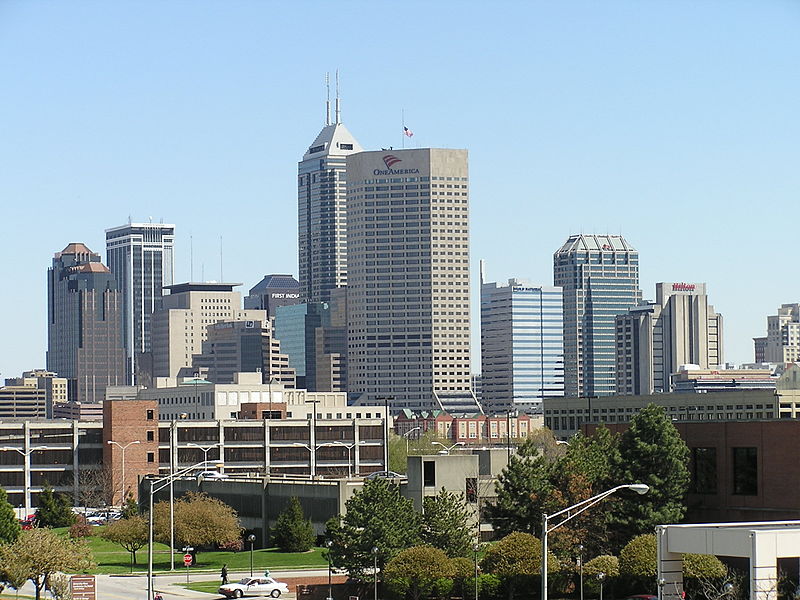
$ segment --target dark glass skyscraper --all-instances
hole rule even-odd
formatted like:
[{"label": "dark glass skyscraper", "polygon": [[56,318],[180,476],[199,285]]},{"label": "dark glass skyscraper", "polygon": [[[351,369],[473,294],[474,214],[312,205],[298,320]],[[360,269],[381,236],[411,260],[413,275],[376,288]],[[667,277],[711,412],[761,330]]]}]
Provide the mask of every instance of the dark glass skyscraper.
[{"label": "dark glass skyscraper", "polygon": [[48,271],[48,336],[47,369],[68,380],[70,400],[95,403],[103,401],[107,385],[125,385],[125,364],[121,325],[122,301],[114,276],[100,261],[100,256],[92,252],[83,243],[71,243],[54,257],[52,266]]},{"label": "dark glass skyscraper", "polygon": [[600,396],[615,394],[616,378],[615,316],[626,312],[641,301],[642,295],[639,285],[638,252],[619,235],[572,235],[554,255],[554,285],[563,287],[564,339],[564,383],[566,396]]},{"label": "dark glass skyscraper", "polygon": [[123,321],[122,326],[123,343],[126,351],[127,379],[129,383],[140,382],[142,378],[136,373],[141,369],[140,360],[142,354],[151,351],[151,316],[162,296],[162,289],[173,284],[174,274],[173,250],[175,226],[161,223],[129,223],[122,226],[106,230],[107,257],[108,267],[115,276],[122,298]]}]

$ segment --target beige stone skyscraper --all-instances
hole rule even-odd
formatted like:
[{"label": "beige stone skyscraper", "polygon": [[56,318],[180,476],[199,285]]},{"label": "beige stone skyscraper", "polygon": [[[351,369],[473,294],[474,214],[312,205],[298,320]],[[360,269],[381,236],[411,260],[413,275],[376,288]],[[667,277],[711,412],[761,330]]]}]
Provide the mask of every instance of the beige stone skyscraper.
[{"label": "beige stone skyscraper", "polygon": [[348,391],[362,404],[388,397],[393,408],[443,408],[449,410],[479,410],[470,386],[469,235],[469,199],[467,151],[442,148],[360,152],[347,158],[348,196],[347,206],[348,250]]}]

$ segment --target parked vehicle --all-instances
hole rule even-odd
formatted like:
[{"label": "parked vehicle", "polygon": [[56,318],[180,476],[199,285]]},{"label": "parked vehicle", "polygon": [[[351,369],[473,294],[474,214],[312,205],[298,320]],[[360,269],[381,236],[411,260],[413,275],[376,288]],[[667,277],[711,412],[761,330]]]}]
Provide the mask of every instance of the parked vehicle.
[{"label": "parked vehicle", "polygon": [[229,478],[226,474],[215,471],[202,471],[195,476],[199,479],[210,480],[227,479]]},{"label": "parked vehicle", "polygon": [[406,476],[396,472],[392,471],[385,470],[383,471],[378,471],[371,473],[364,478],[370,480],[381,478],[388,479],[406,479]]},{"label": "parked vehicle", "polygon": [[237,582],[223,585],[219,588],[218,592],[228,598],[241,598],[244,596],[270,596],[277,599],[282,593],[288,593],[288,587],[286,583],[276,581],[271,577],[246,577]]}]

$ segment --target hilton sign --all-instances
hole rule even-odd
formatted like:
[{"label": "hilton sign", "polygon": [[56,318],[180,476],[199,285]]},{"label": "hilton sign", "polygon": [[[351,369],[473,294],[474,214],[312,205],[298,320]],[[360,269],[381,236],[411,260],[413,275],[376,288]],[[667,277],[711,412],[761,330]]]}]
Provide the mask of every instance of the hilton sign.
[{"label": "hilton sign", "polygon": [[691,292],[695,291],[695,284],[681,283],[672,283],[672,291]]}]

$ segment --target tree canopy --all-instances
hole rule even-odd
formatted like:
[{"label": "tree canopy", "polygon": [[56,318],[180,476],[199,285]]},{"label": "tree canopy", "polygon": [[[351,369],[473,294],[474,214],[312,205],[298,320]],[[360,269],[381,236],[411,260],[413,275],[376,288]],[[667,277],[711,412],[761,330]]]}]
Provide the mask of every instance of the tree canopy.
[{"label": "tree canopy", "polygon": [[0,578],[18,589],[20,580],[29,580],[33,583],[37,600],[41,597],[41,592],[50,576],[59,572],[81,572],[93,567],[91,551],[84,542],[69,539],[54,532],[50,529],[37,528],[23,531],[15,542],[0,547]]},{"label": "tree canopy", "polygon": [[132,564],[137,565],[136,551],[145,546],[148,542],[149,530],[147,521],[143,516],[135,515],[130,517],[117,520],[109,523],[101,534],[101,537],[106,540],[120,545],[131,554]]},{"label": "tree canopy", "polygon": [[[196,548],[231,543],[240,539],[242,530],[236,511],[225,503],[204,493],[190,492],[174,501],[175,540],[182,545]],[[154,505],[154,525],[155,535],[158,540],[168,543],[170,538],[169,525],[169,503],[159,502]]]},{"label": "tree canopy", "polygon": [[[414,507],[412,501],[401,496],[399,486],[386,479],[367,480],[362,489],[356,492],[346,501],[346,513],[344,517],[335,517],[328,521],[326,536],[331,543],[330,554],[333,565],[348,572],[353,579],[361,580],[371,577],[374,558],[381,570],[400,551],[420,543],[421,517]],[[373,547],[378,549],[376,557],[372,552]]]},{"label": "tree canopy", "polygon": [[0,487],[0,543],[8,543],[13,542],[20,536],[21,528],[13,507],[8,501],[6,490]]},{"label": "tree canopy", "polygon": [[475,533],[471,530],[469,524],[474,515],[464,501],[463,494],[448,491],[442,488],[436,496],[423,498],[423,507],[421,537],[423,542],[441,550],[450,558],[470,556]]},{"label": "tree canopy", "polygon": [[453,564],[442,550],[427,546],[417,546],[402,551],[385,566],[384,580],[392,591],[411,600],[419,600],[432,594],[437,588],[450,587],[453,583],[446,579],[455,576],[455,569]]},{"label": "tree canopy", "polygon": [[67,495],[62,493],[55,494],[51,486],[46,485],[43,490],[39,493],[37,501],[38,506],[35,515],[37,523],[39,527],[48,527],[53,528],[68,527],[75,523],[77,518],[72,509],[72,503]]},{"label": "tree canopy", "polygon": [[688,465],[689,450],[662,407],[650,404],[633,417],[627,430],[622,434],[619,444],[619,453],[614,455],[611,471],[614,481],[622,483],[644,483],[650,487],[649,492],[642,496],[629,493],[619,493],[611,504],[609,523],[611,532],[617,532],[617,539],[613,543],[618,547],[632,536],[652,532],[657,524],[681,522],[686,513],[686,497],[690,480]]},{"label": "tree canopy", "polygon": [[305,517],[298,497],[291,497],[286,508],[278,517],[272,533],[272,543],[284,552],[305,552],[313,546],[315,538],[311,520]]}]

